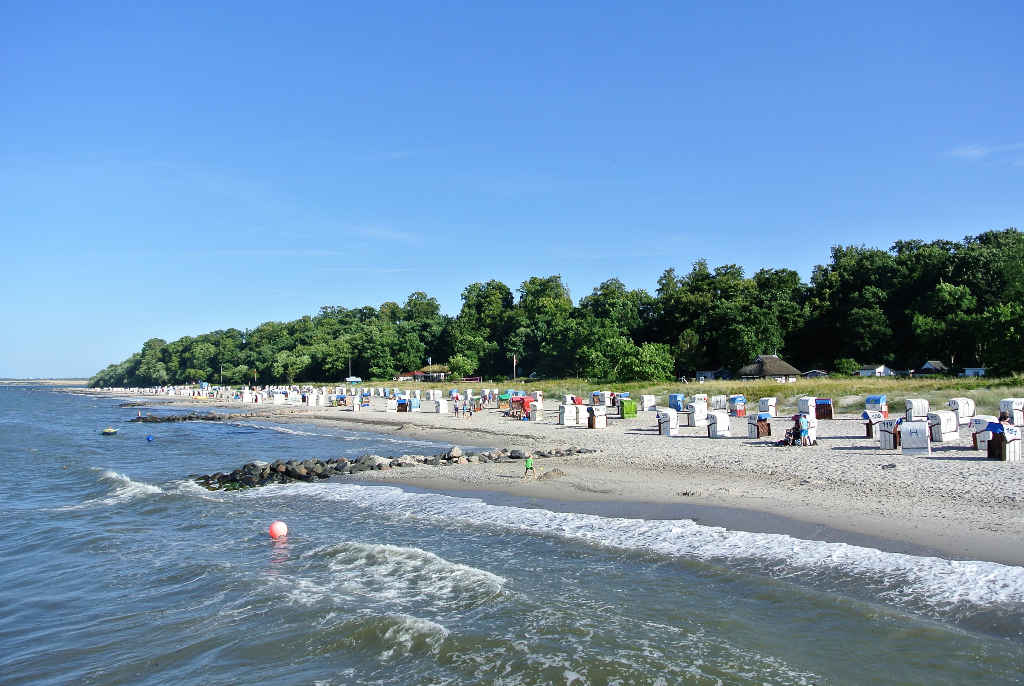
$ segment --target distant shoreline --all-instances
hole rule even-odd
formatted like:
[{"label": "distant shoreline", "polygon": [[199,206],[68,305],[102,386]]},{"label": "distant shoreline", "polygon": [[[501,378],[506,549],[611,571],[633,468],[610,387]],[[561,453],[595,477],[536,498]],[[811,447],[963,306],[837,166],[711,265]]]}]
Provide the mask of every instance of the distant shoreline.
[{"label": "distant shoreline", "polygon": [[77,387],[83,388],[87,387],[88,382],[87,378],[76,379],[58,378],[50,379],[0,379],[0,386],[6,385],[15,386],[28,386],[35,385],[54,386]]}]

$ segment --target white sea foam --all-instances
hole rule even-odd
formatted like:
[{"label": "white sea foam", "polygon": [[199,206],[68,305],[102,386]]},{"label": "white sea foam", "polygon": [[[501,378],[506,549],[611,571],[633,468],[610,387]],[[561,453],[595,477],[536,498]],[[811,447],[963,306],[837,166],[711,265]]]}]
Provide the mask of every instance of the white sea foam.
[{"label": "white sea foam", "polygon": [[651,520],[615,518],[486,504],[479,499],[407,492],[394,487],[323,483],[294,485],[251,492],[266,497],[298,495],[335,500],[390,517],[399,516],[458,526],[491,526],[535,535],[554,536],[584,543],[708,561],[750,561],[774,576],[816,576],[845,578],[871,588],[884,600],[898,604],[919,603],[939,613],[964,603],[979,607],[1024,603],[1024,567],[981,561],[960,561],[895,553],[841,543],[800,539],[781,534],[754,533],[701,525],[689,520]]},{"label": "white sea foam", "polygon": [[428,551],[413,547],[357,542],[346,542],[317,548],[304,554],[299,562],[296,577],[280,579],[287,586],[285,593],[292,601],[307,605],[341,601],[358,597],[363,605],[369,604],[393,610],[421,610],[425,609],[448,610],[459,605],[476,606],[492,598],[502,590],[506,580],[488,571],[448,560]]},{"label": "white sea foam", "polygon": [[449,634],[448,629],[433,621],[409,615],[400,615],[387,618],[386,627],[381,636],[382,641],[391,646],[379,655],[380,660],[386,660],[397,655],[407,655],[413,652],[420,646],[427,651],[436,655]]},{"label": "white sea foam", "polygon": [[326,434],[299,430],[277,425],[267,425],[251,423],[231,423],[229,425],[244,428],[249,428],[273,431],[278,433],[282,433],[291,435],[308,436],[314,436],[335,437],[330,434]]},{"label": "white sea foam", "polygon": [[155,485],[140,481],[135,481],[126,475],[110,470],[103,470],[100,475],[101,481],[112,484],[114,488],[104,497],[89,499],[77,505],[61,507],[57,510],[67,510],[82,509],[95,506],[109,506],[119,504],[150,495],[163,493],[162,489]]},{"label": "white sea foam", "polygon": [[442,447],[450,444],[426,440],[422,440],[376,434],[361,434],[357,432],[343,431],[335,433],[325,433],[303,430],[280,425],[232,422],[228,425],[243,428],[249,428],[265,430],[291,435],[317,437],[323,437],[346,441],[369,440],[379,443],[392,443],[408,445]]}]

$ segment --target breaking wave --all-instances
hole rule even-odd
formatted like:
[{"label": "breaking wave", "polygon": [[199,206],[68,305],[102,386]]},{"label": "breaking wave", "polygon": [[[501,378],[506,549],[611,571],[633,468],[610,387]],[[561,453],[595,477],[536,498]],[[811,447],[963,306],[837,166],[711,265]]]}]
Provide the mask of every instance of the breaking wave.
[{"label": "breaking wave", "polygon": [[963,561],[890,552],[843,543],[801,539],[783,534],[745,532],[698,524],[690,520],[651,520],[603,517],[594,515],[487,504],[479,499],[409,492],[396,487],[343,484],[299,484],[257,493],[262,497],[278,497],[301,492],[303,497],[315,497],[341,502],[385,516],[426,520],[442,526],[493,527],[619,549],[713,562],[743,563],[754,571],[780,578],[808,579],[851,590],[936,616],[961,615],[973,610],[1024,606],[1024,568],[985,561]]}]

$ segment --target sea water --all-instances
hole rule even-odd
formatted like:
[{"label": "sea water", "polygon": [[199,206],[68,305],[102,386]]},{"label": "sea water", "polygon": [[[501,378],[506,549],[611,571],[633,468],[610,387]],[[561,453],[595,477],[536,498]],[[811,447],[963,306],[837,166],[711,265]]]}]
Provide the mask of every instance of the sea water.
[{"label": "sea water", "polygon": [[[1024,567],[907,555],[838,543],[731,530],[680,520],[604,517],[363,483],[351,477],[234,492],[207,492],[184,476],[234,469],[251,460],[438,452],[442,444],[304,425],[281,425],[251,420],[171,424],[127,424],[137,409],[119,407],[120,401],[36,388],[4,388],[0,390],[0,684],[674,684],[911,684],[1020,683],[1024,669]],[[275,543],[265,532],[275,518],[288,522],[289,537]],[[108,424],[120,429],[115,437],[98,434]]]}]

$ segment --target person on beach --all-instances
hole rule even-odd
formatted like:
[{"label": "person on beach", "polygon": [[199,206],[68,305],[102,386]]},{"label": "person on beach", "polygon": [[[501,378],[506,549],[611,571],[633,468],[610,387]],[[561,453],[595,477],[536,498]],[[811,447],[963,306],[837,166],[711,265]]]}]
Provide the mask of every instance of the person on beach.
[{"label": "person on beach", "polygon": [[523,478],[525,479],[528,475],[536,476],[532,454],[527,453],[525,460],[525,469]]},{"label": "person on beach", "polygon": [[801,415],[799,420],[800,434],[800,446],[810,445],[809,438],[809,421],[806,415]]}]

